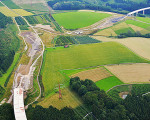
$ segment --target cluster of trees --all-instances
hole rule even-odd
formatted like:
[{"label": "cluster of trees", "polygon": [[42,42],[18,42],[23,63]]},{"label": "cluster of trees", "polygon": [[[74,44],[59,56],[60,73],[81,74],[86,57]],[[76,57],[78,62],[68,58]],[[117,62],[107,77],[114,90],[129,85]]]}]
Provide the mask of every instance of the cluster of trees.
[{"label": "cluster of trees", "polygon": [[142,34],[139,32],[133,32],[129,30],[127,33],[122,33],[116,37],[121,38],[134,37],[139,37],[150,38],[150,33],[146,34]]},{"label": "cluster of trees", "polygon": [[70,86],[72,90],[73,90],[80,95],[84,103],[88,108],[94,115],[98,120],[146,120],[150,119],[150,107],[147,106],[150,106],[150,96],[144,96],[144,97],[140,95],[139,96],[131,95],[133,96],[129,95],[128,96],[124,101],[123,98],[121,102],[117,102],[117,101],[109,97],[104,91],[99,89],[93,81],[86,79],[85,81],[81,81],[79,77],[74,77],[76,78],[71,78],[70,82]]},{"label": "cluster of trees", "polygon": [[0,106],[0,120],[15,120],[13,108],[11,104],[4,104]]},{"label": "cluster of trees", "polygon": [[[76,114],[72,108],[66,107],[60,110],[57,109],[51,106],[48,108],[43,108],[43,107],[38,105],[38,106],[35,107],[29,106],[27,110],[26,111],[26,115],[28,120],[80,120],[78,116]],[[13,106],[10,104],[4,104],[0,106],[0,120],[15,120]]]},{"label": "cluster of trees", "polygon": [[149,120],[150,118],[150,95],[143,96],[139,95],[138,96],[134,95],[130,96],[130,94],[124,101],[124,106],[125,106],[127,111],[129,112],[127,113],[132,113],[129,115],[133,117],[131,118],[135,118],[131,120]]},{"label": "cluster of trees", "polygon": [[35,107],[35,108],[31,106],[30,105],[26,111],[27,119],[30,120],[80,120],[79,118],[76,114],[72,108],[66,107],[60,110],[58,110],[58,109],[51,106],[48,108],[43,108],[43,107],[38,105],[38,106]]},{"label": "cluster of trees", "polygon": [[6,25],[12,23],[13,22],[11,18],[10,17],[6,17],[5,15],[0,12],[0,30],[2,28],[6,28]]},{"label": "cluster of trees", "polygon": [[[53,9],[58,10],[75,10],[84,9],[99,10],[115,12],[122,13],[128,13],[130,11],[136,10],[142,8],[150,6],[150,4],[149,0],[144,0],[146,1],[140,0],[142,1],[125,0],[113,0],[115,1],[109,0],[87,0],[89,1],[85,0],[52,0],[48,2],[49,6],[51,6]],[[146,11],[146,13],[150,13],[150,11]]]}]

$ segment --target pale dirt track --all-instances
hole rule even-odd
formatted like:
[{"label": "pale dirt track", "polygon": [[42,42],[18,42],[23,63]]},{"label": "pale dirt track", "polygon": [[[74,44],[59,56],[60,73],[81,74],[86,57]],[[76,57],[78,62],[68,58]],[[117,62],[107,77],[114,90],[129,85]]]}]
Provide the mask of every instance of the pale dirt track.
[{"label": "pale dirt track", "polygon": [[105,37],[97,36],[92,36],[92,37],[101,41],[106,42],[113,41],[118,42],[124,45],[137,54],[142,57],[150,60],[150,39],[146,38],[134,37],[122,39],[109,38]]},{"label": "pale dirt track", "polygon": [[104,66],[109,70],[116,76],[125,83],[145,83],[143,82],[149,83],[150,81],[150,64],[146,64],[146,63],[144,64],[140,63],[142,64],[138,64],[124,65],[120,65]]},{"label": "pale dirt track", "polygon": [[107,78],[111,76],[112,76],[112,74],[108,72],[105,68],[101,67],[102,68],[98,68],[84,71],[78,73],[71,76],[69,77],[76,77],[76,76],[80,77],[81,80],[89,79],[95,82],[96,82],[105,78]]}]

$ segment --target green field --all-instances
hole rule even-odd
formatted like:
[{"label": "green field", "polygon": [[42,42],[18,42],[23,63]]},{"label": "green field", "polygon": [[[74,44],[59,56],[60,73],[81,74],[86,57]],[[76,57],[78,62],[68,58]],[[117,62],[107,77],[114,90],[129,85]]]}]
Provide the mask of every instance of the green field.
[{"label": "green field", "polygon": [[131,24],[145,29],[149,27],[150,25],[150,24],[143,23],[138,21],[130,20],[126,20],[128,21],[124,21],[128,24]]},{"label": "green field", "polygon": [[116,34],[119,35],[123,33],[128,33],[130,30],[133,34],[134,32],[134,30],[133,29],[129,27],[130,28],[126,28],[120,29],[115,31]]},{"label": "green field", "polygon": [[106,91],[115,86],[118,85],[124,84],[124,83],[114,76],[110,77],[104,79],[97,82],[96,83],[97,86],[101,89],[105,90]]},{"label": "green field", "polygon": [[136,17],[136,19],[147,23],[150,23],[150,18],[145,17],[147,18],[143,17]]},{"label": "green field", "polygon": [[93,24],[107,17],[109,17],[112,15],[104,13],[87,12],[67,12],[69,13],[65,13],[53,14],[54,19],[58,22],[58,24],[62,26],[66,29],[76,29],[88,26]]},{"label": "green field", "polygon": [[147,61],[139,57],[132,52],[128,49],[122,45],[118,43],[114,42],[108,42],[104,43],[89,44],[74,46],[70,46],[70,48],[58,47],[54,49],[52,48],[47,48],[44,54],[44,62],[42,68],[41,75],[42,73],[42,78],[44,86],[45,94],[46,96],[52,92],[52,91],[56,86],[59,82],[62,83],[66,82],[69,80],[64,75],[60,73],[60,70],[69,69],[81,68],[95,66],[109,64],[129,63],[134,63],[147,62]]}]

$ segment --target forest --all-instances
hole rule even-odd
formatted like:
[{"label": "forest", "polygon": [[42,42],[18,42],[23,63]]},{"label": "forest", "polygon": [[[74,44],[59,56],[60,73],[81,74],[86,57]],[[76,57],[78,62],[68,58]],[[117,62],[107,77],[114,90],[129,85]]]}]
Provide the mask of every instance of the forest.
[{"label": "forest", "polygon": [[149,120],[150,118],[150,95],[143,96],[140,94],[136,95],[133,93],[132,95],[128,95],[126,99],[121,101],[122,102],[117,102],[117,101],[113,99],[107,94],[102,90],[99,89],[93,81],[87,79],[83,81],[78,77],[76,77],[70,79],[70,86],[72,90],[76,92],[80,96],[84,103],[87,107],[94,115],[98,120],[139,120]]},{"label": "forest", "polygon": [[[52,7],[55,10],[71,10],[88,9],[94,10],[107,11],[121,13],[128,13],[129,11],[133,11],[141,8],[148,7],[150,6],[150,1],[148,0],[143,0],[145,1],[141,0],[137,1],[129,0],[91,0],[93,1],[89,0],[88,1],[86,0],[52,0],[48,2],[48,5]],[[148,13],[149,15],[150,11],[146,11],[147,15]]]},{"label": "forest", "polygon": [[12,23],[13,22],[11,18],[10,17],[6,17],[5,15],[0,12],[0,21],[1,19],[0,24],[0,30],[2,28],[6,28],[6,25]]},{"label": "forest", "polygon": [[1,28],[0,35],[1,36],[0,43],[1,43],[0,46],[1,50],[0,48],[0,76],[1,78],[3,74],[6,73],[6,72],[12,63],[14,59],[15,52],[19,49],[20,45],[20,41],[18,37],[16,36],[17,28],[15,25],[16,24],[10,24],[6,27],[8,28],[2,29]]},{"label": "forest", "polygon": [[[73,110],[72,108],[66,107],[60,110],[57,109],[51,106],[48,108],[44,108],[41,106],[37,106],[35,107],[29,106],[27,110],[26,111],[26,115],[28,120],[80,120]],[[15,120],[14,112],[13,107],[11,104],[8,104],[6,103],[0,106],[0,120]]]}]

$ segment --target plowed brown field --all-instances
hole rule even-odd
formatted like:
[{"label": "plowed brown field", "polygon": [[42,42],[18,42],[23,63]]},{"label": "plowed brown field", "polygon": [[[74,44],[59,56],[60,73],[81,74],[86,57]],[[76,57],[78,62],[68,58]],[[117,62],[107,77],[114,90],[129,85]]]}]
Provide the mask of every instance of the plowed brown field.
[{"label": "plowed brown field", "polygon": [[81,80],[87,79],[91,79],[92,81],[96,82],[105,78],[112,76],[112,74],[108,72],[105,68],[101,67],[99,68],[93,69],[80,72],[71,76],[72,77],[76,77],[76,76],[80,77]]},{"label": "plowed brown field", "polygon": [[133,64],[129,65],[119,65],[107,66],[105,67],[109,70],[116,76],[125,83],[137,83],[150,82],[150,64]]}]

